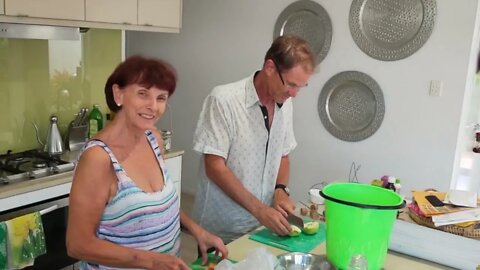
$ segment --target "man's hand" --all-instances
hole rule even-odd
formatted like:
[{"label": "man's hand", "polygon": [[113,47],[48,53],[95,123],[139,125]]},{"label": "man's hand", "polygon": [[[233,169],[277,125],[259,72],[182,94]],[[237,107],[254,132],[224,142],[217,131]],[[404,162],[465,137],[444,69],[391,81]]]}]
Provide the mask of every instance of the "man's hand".
[{"label": "man's hand", "polygon": [[276,189],[274,193],[273,206],[273,208],[280,212],[285,218],[289,215],[287,214],[293,213],[295,209],[295,205],[294,203],[286,193],[281,189]]},{"label": "man's hand", "polygon": [[275,233],[279,235],[286,235],[290,233],[291,229],[289,224],[284,215],[275,209],[271,207],[263,205],[257,212],[255,216],[260,223],[267,228]]}]

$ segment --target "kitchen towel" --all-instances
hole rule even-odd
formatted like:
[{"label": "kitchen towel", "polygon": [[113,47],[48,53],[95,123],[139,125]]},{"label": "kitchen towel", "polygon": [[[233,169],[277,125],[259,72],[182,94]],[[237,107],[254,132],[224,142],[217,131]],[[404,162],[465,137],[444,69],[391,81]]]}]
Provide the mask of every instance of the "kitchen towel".
[{"label": "kitchen towel", "polygon": [[0,222],[0,269],[6,269],[7,261],[7,227],[5,223],[6,222]]},{"label": "kitchen towel", "polygon": [[8,236],[7,244],[8,264],[8,269],[21,269],[28,266],[33,265],[34,259],[39,256],[46,253],[46,248],[45,239],[41,217],[39,212],[35,212],[6,221]]}]

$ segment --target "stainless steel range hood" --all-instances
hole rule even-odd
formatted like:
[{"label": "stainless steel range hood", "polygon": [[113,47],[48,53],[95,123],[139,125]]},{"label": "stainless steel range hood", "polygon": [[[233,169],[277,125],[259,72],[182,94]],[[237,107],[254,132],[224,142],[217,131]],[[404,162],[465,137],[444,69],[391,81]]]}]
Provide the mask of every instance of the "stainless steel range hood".
[{"label": "stainless steel range hood", "polygon": [[0,23],[0,38],[7,38],[30,39],[37,39],[60,40],[80,40],[80,32],[79,28],[73,27],[54,26],[18,24],[8,23]]}]

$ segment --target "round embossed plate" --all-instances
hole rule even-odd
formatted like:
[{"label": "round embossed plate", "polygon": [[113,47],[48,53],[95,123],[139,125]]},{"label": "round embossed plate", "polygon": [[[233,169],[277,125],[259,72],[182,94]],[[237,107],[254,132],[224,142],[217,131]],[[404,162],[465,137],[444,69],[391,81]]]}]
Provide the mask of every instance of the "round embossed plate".
[{"label": "round embossed plate", "polygon": [[274,30],[274,38],[284,35],[296,35],[301,37],[307,41],[317,55],[317,63],[320,63],[326,56],[330,48],[332,37],[332,26],[330,18],[328,14],[324,8],[316,2],[309,0],[301,0],[293,3],[286,7],[281,13],[277,19]]},{"label": "round embossed plate", "polygon": [[376,132],[380,126],[383,120],[385,109],[384,99],[382,91],[376,81],[366,74],[355,71],[346,71],[337,74],[327,81],[320,94],[318,102],[318,112],[321,120],[326,129],[334,136],[345,141],[359,141],[367,138]]},{"label": "round embossed plate", "polygon": [[376,59],[386,61],[393,61],[405,58],[411,55],[421,48],[428,39],[433,29],[436,13],[436,4],[435,0],[353,0],[350,10],[349,23],[351,34],[356,44],[363,52]]}]

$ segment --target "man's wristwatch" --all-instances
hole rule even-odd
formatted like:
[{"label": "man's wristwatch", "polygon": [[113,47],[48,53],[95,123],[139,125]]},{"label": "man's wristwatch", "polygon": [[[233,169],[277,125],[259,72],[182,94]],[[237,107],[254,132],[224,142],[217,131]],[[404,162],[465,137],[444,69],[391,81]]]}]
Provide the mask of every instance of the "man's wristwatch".
[{"label": "man's wristwatch", "polygon": [[286,185],[280,184],[276,184],[275,186],[275,190],[278,189],[282,189],[288,196],[290,195],[290,191],[288,187]]}]

